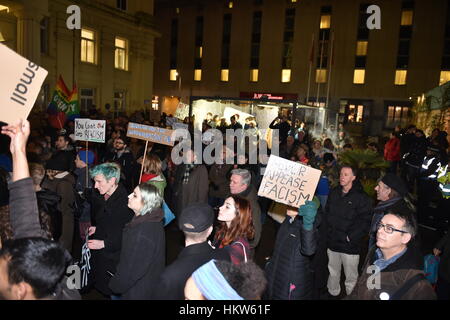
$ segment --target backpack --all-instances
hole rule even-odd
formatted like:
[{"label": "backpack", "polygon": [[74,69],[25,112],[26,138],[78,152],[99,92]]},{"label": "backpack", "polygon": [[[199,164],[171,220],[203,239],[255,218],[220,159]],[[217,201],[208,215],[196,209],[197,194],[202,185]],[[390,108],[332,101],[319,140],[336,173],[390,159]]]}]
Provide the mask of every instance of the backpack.
[{"label": "backpack", "polygon": [[440,259],[439,257],[432,254],[429,254],[424,257],[424,270],[425,278],[433,285],[437,284],[438,274],[438,270]]}]

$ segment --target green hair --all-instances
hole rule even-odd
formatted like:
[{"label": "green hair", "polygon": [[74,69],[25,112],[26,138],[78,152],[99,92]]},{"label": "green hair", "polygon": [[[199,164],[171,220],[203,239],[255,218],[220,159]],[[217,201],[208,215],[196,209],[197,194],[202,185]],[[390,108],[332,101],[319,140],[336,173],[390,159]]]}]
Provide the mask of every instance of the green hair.
[{"label": "green hair", "polygon": [[104,163],[99,165],[98,165],[93,168],[90,170],[90,174],[91,178],[93,178],[98,175],[103,175],[108,182],[111,178],[116,178],[116,184],[118,184],[120,180],[121,170],[120,172],[120,167],[118,164],[114,163]]}]

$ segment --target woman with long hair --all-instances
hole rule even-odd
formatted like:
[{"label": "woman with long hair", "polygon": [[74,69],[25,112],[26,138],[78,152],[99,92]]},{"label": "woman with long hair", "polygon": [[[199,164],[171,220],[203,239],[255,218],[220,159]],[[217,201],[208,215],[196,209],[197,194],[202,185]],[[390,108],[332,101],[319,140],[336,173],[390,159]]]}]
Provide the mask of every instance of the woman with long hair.
[{"label": "woman with long hair", "polygon": [[162,163],[160,159],[157,155],[153,154],[148,154],[144,162],[143,167],[143,174],[141,179],[141,183],[145,182],[154,185],[159,191],[164,198],[164,191],[167,184],[166,180],[162,171]]},{"label": "woman with long hair", "polygon": [[227,198],[219,210],[218,220],[221,222],[219,227],[215,234],[214,241],[215,247],[226,249],[230,255],[231,261],[235,264],[239,264],[242,262],[247,262],[250,252],[249,240],[254,239],[255,232],[252,220],[252,214],[250,202],[245,199],[233,195]]},{"label": "woman with long hair", "polygon": [[147,183],[142,183],[134,189],[133,193],[129,195],[128,206],[135,214],[131,221],[125,225],[123,230],[121,254],[116,273],[112,275],[109,286],[114,293],[120,295],[122,299],[133,300],[151,299],[153,295],[158,279],[165,266],[165,235],[162,222],[164,214],[161,208],[163,198],[156,187]]}]

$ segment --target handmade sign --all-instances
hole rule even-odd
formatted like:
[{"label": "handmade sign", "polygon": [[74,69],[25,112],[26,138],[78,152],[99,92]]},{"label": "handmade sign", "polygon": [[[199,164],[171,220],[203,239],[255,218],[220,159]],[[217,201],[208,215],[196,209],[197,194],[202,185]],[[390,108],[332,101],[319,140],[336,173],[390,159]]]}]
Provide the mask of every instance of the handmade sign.
[{"label": "handmade sign", "polygon": [[1,68],[0,77],[0,104],[1,108],[0,117],[0,121],[10,124],[12,124],[20,119],[27,119],[30,112],[33,107],[42,85],[48,73],[45,69],[26,59],[4,45],[0,43],[0,64]]},{"label": "handmade sign", "polygon": [[130,122],[128,126],[127,136],[133,138],[144,140],[167,145],[172,146],[174,145],[174,141],[172,138],[172,134],[175,130],[172,130],[140,124]]},{"label": "handmade sign", "polygon": [[83,119],[77,118],[79,119],[75,119],[75,140],[79,141],[98,142],[105,143],[106,125],[106,120],[99,120]]},{"label": "handmade sign", "polygon": [[257,195],[265,197],[290,206],[298,208],[308,200],[312,200],[322,171],[304,165],[300,163],[295,162],[271,155],[268,162],[259,190]]}]

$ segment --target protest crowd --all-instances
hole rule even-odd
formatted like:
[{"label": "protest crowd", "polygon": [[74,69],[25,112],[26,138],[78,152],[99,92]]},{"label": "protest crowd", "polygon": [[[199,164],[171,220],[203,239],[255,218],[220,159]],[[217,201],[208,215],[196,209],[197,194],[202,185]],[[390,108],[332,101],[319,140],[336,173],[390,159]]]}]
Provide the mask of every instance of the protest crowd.
[{"label": "protest crowd", "polygon": [[[253,164],[247,151],[254,145],[243,139],[245,155],[237,155],[237,139],[232,150],[224,145],[216,163],[205,164],[194,149],[182,150],[183,163],[175,164],[172,150],[177,147],[128,137],[128,123],[172,129],[165,121],[170,117],[164,114],[159,122],[150,121],[142,111],[129,116],[99,113],[95,110],[83,118],[106,120],[104,143],[77,141],[75,121],[67,121],[62,128],[52,127],[43,114],[36,117],[40,121],[22,120],[2,127],[0,158],[0,297],[4,299],[88,299],[93,296],[115,300],[321,300],[418,300],[450,299],[450,238],[447,231],[450,209],[450,176],[447,132],[435,129],[429,137],[413,125],[393,131],[386,143],[369,143],[362,148],[383,158],[387,164],[375,178],[376,184],[367,189],[358,168],[342,161],[344,154],[358,148],[341,127],[336,135],[314,136],[308,123],[291,123],[287,116],[281,114],[269,126],[279,137],[279,157],[321,172],[316,189],[298,209],[257,194],[266,170],[271,148]],[[248,135],[261,139],[256,118],[240,119],[236,116],[226,119],[209,114],[203,122],[202,132],[215,128],[224,133],[229,129],[241,129]],[[443,236],[430,253],[423,250],[419,225],[431,220],[437,221]],[[274,244],[271,254],[260,261],[255,258],[263,252],[265,230],[270,222],[275,226],[276,235],[267,242]],[[436,280],[431,282],[427,277],[423,255],[427,253],[440,260]],[[177,258],[168,260],[168,246],[179,248]],[[183,239],[183,245],[170,243],[170,235],[176,233]],[[189,116],[184,122],[194,137],[194,118]],[[76,278],[75,268],[81,268],[82,281]],[[201,150],[205,149],[210,141],[204,141]]]}]

